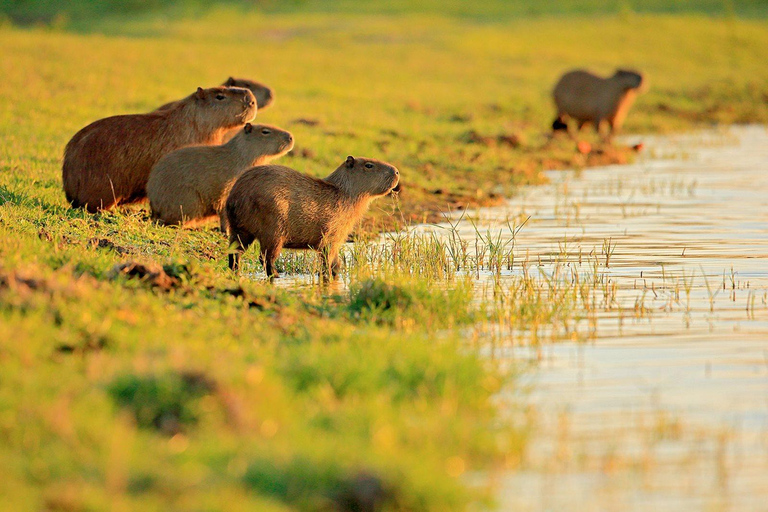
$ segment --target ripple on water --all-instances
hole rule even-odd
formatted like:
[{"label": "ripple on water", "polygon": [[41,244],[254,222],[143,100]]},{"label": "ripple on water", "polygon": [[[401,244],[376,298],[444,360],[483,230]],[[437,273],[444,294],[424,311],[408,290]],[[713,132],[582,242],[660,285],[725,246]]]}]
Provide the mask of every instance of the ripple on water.
[{"label": "ripple on water", "polygon": [[[532,407],[535,428],[523,469],[500,476],[498,497],[502,510],[644,510],[664,511],[717,510],[768,510],[768,219],[768,133],[764,127],[750,126],[694,135],[643,138],[649,153],[633,165],[550,173],[551,185],[528,189],[504,207],[478,212],[484,226],[500,225],[507,218],[527,213],[532,218],[515,239],[516,247],[527,251],[531,260],[541,257],[544,270],[555,262],[559,242],[567,236],[571,254],[599,249],[607,237],[615,247],[606,273],[616,287],[617,303],[630,304],[642,293],[650,318],[628,319],[609,311],[600,314],[590,343],[559,342],[542,347],[509,347],[494,351],[496,356],[517,360],[529,358],[538,362],[523,378],[531,392],[510,391],[501,398]],[[461,224],[462,236],[471,236],[475,228]],[[682,288],[689,281],[688,299]]]}]

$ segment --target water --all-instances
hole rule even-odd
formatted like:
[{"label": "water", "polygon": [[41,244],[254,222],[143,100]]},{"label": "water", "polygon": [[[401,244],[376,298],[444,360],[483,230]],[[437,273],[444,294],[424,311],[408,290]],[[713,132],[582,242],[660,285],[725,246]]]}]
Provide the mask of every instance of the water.
[{"label": "water", "polygon": [[[513,410],[522,408],[533,426],[531,443],[520,466],[497,477],[500,510],[560,511],[648,510],[661,511],[724,510],[768,511],[768,130],[751,126],[701,134],[662,138],[644,138],[647,149],[634,165],[549,173],[553,184],[529,189],[503,207],[481,211],[475,221],[480,231],[504,225],[507,219],[531,218],[515,238],[516,250],[544,272],[565,260],[576,266],[579,255],[604,261],[606,252],[611,252],[608,266],[601,268],[613,288],[612,308],[602,308],[587,342],[563,340],[533,347],[518,343],[496,348],[493,355],[515,361],[529,360],[535,363],[499,401]],[[474,237],[475,228],[464,220],[457,226],[463,237]]]},{"label": "water", "polygon": [[[552,184],[528,188],[504,206],[454,216],[455,233],[472,247],[479,234],[491,233],[509,248],[514,237],[514,262],[498,272],[468,270],[476,278],[478,298],[527,274],[568,276],[592,274],[595,307],[574,319],[567,330],[542,326],[543,332],[494,332],[478,325],[480,336],[487,335],[488,356],[528,367],[498,399],[501,410],[532,426],[527,452],[519,463],[494,475],[500,511],[768,511],[768,132],[764,127],[747,126],[682,136],[642,138],[646,148],[634,164],[576,171],[549,172]],[[411,231],[447,237],[448,225],[418,226]],[[305,274],[279,283],[293,286],[309,280]],[[522,224],[526,223],[513,238],[507,223]]]}]

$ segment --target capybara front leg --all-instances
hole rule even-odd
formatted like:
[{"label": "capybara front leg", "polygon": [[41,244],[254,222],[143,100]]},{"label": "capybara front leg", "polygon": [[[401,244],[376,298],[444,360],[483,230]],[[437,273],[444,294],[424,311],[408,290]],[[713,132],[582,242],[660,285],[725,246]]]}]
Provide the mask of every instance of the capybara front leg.
[{"label": "capybara front leg", "polygon": [[612,139],[613,129],[613,125],[610,120],[601,120],[596,126],[597,132],[601,138],[604,143],[610,143]]},{"label": "capybara front leg", "polygon": [[220,231],[225,234],[228,234],[228,220],[225,211],[220,211],[219,213],[220,227]]},{"label": "capybara front leg", "polygon": [[339,248],[337,247],[327,245],[320,248],[319,254],[321,265],[321,273],[324,278],[335,277],[338,275],[340,269],[339,252]]}]

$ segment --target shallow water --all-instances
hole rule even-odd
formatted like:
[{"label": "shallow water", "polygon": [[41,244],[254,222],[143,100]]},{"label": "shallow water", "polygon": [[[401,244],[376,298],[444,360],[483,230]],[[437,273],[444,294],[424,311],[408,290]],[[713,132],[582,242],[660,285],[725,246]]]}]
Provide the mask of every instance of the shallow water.
[{"label": "shallow water", "polygon": [[[494,348],[494,357],[536,362],[499,401],[513,410],[522,405],[533,426],[531,444],[519,468],[498,478],[500,510],[641,510],[670,511],[713,510],[768,511],[768,130],[752,126],[694,135],[643,139],[647,149],[633,165],[550,173],[552,185],[530,188],[501,208],[482,210],[474,221],[480,231],[504,225],[507,218],[531,217],[515,238],[516,251],[545,272],[565,260],[576,266],[579,254],[605,260],[605,240],[614,247],[608,266],[601,268],[614,288],[613,306],[600,312],[587,342],[561,341],[532,347],[517,343]],[[463,237],[472,237],[476,227],[464,220],[457,226]]]},{"label": "shallow water", "polygon": [[[592,275],[596,306],[564,331],[553,328],[548,332],[491,332],[479,325],[480,345],[490,357],[528,367],[497,400],[502,410],[533,426],[526,455],[512,470],[495,475],[499,509],[521,511],[764,511],[768,511],[768,131],[762,126],[748,126],[681,136],[641,138],[646,147],[634,164],[576,171],[550,171],[551,185],[530,187],[503,206],[453,216],[454,233],[472,247],[478,236],[489,233],[508,248],[514,242],[514,262],[497,273],[474,270],[478,301],[486,300],[496,285],[503,287],[526,273],[536,274],[542,283],[550,276]],[[448,237],[449,223],[441,226],[417,226],[411,232]],[[278,284],[288,286],[312,284],[313,275],[292,275]],[[525,224],[513,238],[509,224]],[[334,285],[343,291],[345,280]]]}]

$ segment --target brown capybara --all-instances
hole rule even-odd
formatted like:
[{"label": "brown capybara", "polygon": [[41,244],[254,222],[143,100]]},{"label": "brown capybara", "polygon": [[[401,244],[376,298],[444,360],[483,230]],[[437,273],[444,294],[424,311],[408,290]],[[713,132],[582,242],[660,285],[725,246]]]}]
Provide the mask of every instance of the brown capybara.
[{"label": "brown capybara", "polygon": [[[230,77],[220,86],[227,87],[248,88],[254,95],[256,99],[258,110],[262,110],[271,105],[274,100],[274,94],[271,88],[261,83],[246,79],[243,79]],[[157,110],[166,110],[181,100],[176,101],[167,103],[156,109]]]},{"label": "brown capybara", "polygon": [[302,174],[288,167],[273,165],[254,167],[244,172],[235,182],[227,199],[225,210],[229,227],[230,250],[229,267],[238,272],[241,254],[257,239],[260,243],[261,259],[268,277],[278,277],[274,264],[282,249],[312,249],[319,252],[324,274],[337,274],[339,269],[338,255],[341,246],[373,200],[389,193],[399,183],[399,171],[392,165],[376,160],[349,156],[344,163],[323,180]]},{"label": "brown capybara", "polygon": [[120,115],[95,121],[75,134],[65,148],[63,164],[63,184],[66,197],[73,207],[83,207],[92,212],[138,201],[146,197],[146,185],[151,169],[161,157],[184,146],[221,144],[223,136],[231,129],[242,126],[255,117],[257,109],[255,98],[248,89],[216,87],[209,89],[200,88],[194,93],[167,110],[144,114]]},{"label": "brown capybara", "polygon": [[635,71],[617,70],[614,75],[608,78],[602,78],[583,70],[574,70],[563,75],[554,88],[553,95],[557,110],[557,116],[552,126],[554,131],[568,129],[567,119],[571,118],[577,121],[579,130],[587,123],[592,123],[599,134],[604,122],[608,124],[608,139],[620,128],[628,111],[644,81],[643,76]]},{"label": "brown capybara", "polygon": [[164,224],[177,224],[192,225],[220,215],[229,190],[237,177],[248,168],[258,165],[263,165],[292,150],[294,141],[291,133],[269,125],[252,125],[248,123],[225,145],[215,146],[192,146],[179,149],[162,157],[151,171],[147,186],[147,194],[154,219]]}]

